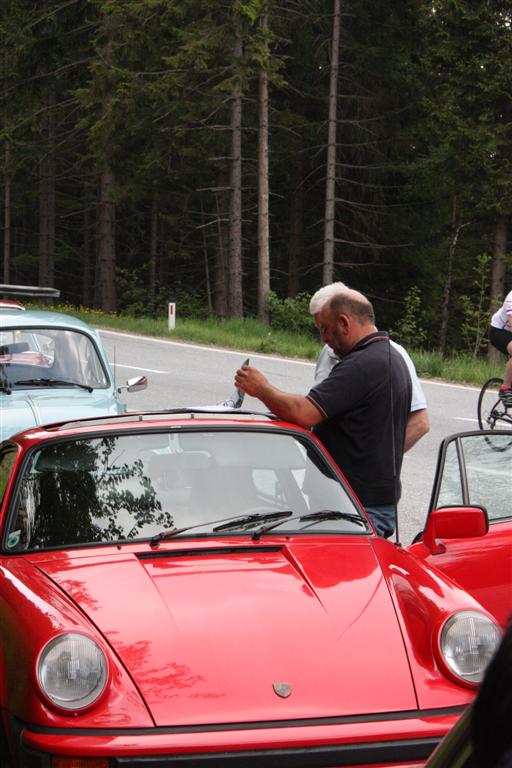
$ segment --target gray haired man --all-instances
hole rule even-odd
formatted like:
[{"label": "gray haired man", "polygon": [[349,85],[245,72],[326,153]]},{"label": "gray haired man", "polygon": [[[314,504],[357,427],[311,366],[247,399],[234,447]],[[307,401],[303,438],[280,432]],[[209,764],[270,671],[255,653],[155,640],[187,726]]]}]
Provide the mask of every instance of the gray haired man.
[{"label": "gray haired man", "polygon": [[[391,340],[391,345],[399,352],[407,366],[412,381],[412,397],[410,414],[407,424],[404,450],[408,451],[422,437],[427,434],[430,428],[426,398],[420,384],[414,364],[404,347]],[[320,313],[328,301],[335,295],[346,290],[349,286],[339,281],[324,286],[315,292],[311,298],[309,307],[321,336],[320,319]],[[328,344],[324,344],[317,360],[315,371],[315,385],[327,377],[335,366],[340,362],[340,358]]]}]

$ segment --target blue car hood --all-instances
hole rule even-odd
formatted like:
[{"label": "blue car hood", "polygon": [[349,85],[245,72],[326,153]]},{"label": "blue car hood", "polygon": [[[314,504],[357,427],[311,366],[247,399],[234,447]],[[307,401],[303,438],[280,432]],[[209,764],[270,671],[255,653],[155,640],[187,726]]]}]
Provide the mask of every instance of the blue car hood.
[{"label": "blue car hood", "polygon": [[91,393],[82,390],[59,387],[53,390],[47,389],[15,390],[8,394],[0,393],[0,439],[3,440],[12,435],[23,430],[36,426],[55,422],[110,415],[114,415],[124,412],[125,408],[122,402],[115,399],[111,389],[103,390],[95,390]]}]

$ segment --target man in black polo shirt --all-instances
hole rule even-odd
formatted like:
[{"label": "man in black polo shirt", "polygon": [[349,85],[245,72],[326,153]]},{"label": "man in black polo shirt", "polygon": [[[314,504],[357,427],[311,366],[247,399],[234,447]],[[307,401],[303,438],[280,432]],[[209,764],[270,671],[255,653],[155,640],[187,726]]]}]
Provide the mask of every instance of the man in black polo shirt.
[{"label": "man in black polo shirt", "polygon": [[235,380],[236,386],[260,400],[279,417],[313,430],[341,468],[369,515],[378,533],[387,537],[394,532],[394,510],[400,496],[399,476],[403,457],[405,435],[411,400],[411,381],[407,368],[400,355],[389,343],[387,334],[376,330],[372,305],[361,293],[348,289],[334,296],[323,308],[320,318],[322,339],[343,359],[333,369],[328,377],[311,389],[307,396],[290,394],[273,387],[261,372],[249,366],[238,369]]}]

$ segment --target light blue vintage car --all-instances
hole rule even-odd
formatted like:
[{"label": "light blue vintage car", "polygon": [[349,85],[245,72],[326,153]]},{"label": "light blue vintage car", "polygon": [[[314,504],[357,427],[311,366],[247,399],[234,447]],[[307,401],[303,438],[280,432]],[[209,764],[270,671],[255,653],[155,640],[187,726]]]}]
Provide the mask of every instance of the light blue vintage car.
[{"label": "light blue vintage car", "polygon": [[138,391],[147,387],[147,379],[142,376],[130,380],[122,387],[117,387],[98,332],[80,320],[60,312],[27,310],[16,301],[0,299],[0,440],[29,427],[60,421],[124,413],[127,407],[120,397],[121,390]]}]

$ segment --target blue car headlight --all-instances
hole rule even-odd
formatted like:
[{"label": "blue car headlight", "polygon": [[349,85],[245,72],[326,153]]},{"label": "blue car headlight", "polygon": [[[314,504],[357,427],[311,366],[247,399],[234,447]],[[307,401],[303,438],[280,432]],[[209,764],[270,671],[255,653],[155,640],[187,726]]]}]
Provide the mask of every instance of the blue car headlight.
[{"label": "blue car headlight", "polygon": [[83,710],[98,701],[105,689],[108,677],[108,667],[105,655],[97,643],[85,635],[74,633],[66,633],[55,638],[48,642],[41,652],[37,664],[37,678],[40,689],[53,705],[66,710]]}]

